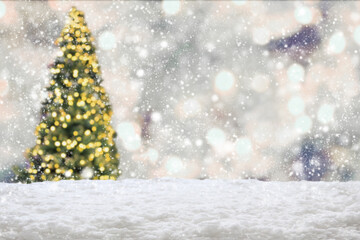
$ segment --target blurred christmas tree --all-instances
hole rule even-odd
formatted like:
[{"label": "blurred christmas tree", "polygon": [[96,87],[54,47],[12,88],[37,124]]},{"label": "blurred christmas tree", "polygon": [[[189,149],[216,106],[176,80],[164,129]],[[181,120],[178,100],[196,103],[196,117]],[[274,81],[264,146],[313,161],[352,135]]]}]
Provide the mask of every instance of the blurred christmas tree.
[{"label": "blurred christmas tree", "polygon": [[110,123],[112,113],[107,94],[101,84],[102,80],[94,46],[92,44],[93,38],[84,20],[84,14],[73,7],[70,12],[68,21],[59,38],[56,42],[60,47],[61,51],[51,69],[52,76],[48,90],[49,96],[43,104],[41,111],[41,121],[35,132],[37,139],[36,145],[27,151],[27,157],[30,165],[23,169],[19,168],[15,169],[18,181],[38,181],[68,179],[116,179],[119,175],[119,155],[113,139],[117,136]]}]

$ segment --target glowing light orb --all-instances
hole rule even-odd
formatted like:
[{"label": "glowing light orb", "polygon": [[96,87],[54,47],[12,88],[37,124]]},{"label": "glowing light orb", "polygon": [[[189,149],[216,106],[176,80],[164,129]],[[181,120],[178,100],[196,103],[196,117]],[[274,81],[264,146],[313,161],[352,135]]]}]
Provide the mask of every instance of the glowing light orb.
[{"label": "glowing light orb", "polygon": [[256,75],[251,81],[251,85],[252,89],[253,89],[258,92],[264,92],[268,89],[270,82],[270,80],[268,76],[264,75]]},{"label": "glowing light orb", "polygon": [[232,0],[233,3],[238,6],[241,6],[245,4],[247,0]]},{"label": "glowing light orb", "polygon": [[132,151],[138,150],[141,146],[141,137],[138,135],[134,135],[133,137],[129,138],[124,141],[124,145],[123,145],[127,150]]},{"label": "glowing light orb", "polygon": [[81,177],[84,179],[89,179],[93,177],[94,173],[93,169],[88,167],[85,167],[81,172]]},{"label": "glowing light orb", "polygon": [[216,47],[215,46],[213,43],[209,42],[210,43],[206,43],[204,47],[205,47],[205,49],[209,52],[213,52],[211,51],[215,50]]},{"label": "glowing light orb", "polygon": [[158,112],[153,112],[151,115],[151,117],[152,121],[156,122],[160,122],[162,119],[162,117],[160,113]]},{"label": "glowing light orb", "polygon": [[331,104],[323,104],[319,109],[317,113],[317,118],[321,123],[326,124],[334,120],[335,106]]},{"label": "glowing light orb", "polygon": [[116,39],[114,34],[113,33],[109,31],[106,31],[102,33],[99,38],[99,47],[104,50],[110,50],[115,48],[116,46]]},{"label": "glowing light orb", "polygon": [[158,159],[159,158],[159,154],[157,150],[153,148],[149,148],[146,153],[147,156],[150,162],[154,164]]},{"label": "glowing light orb", "polygon": [[226,136],[223,130],[222,130],[218,128],[213,128],[209,130],[206,135],[206,139],[209,144],[213,146],[220,146],[224,144],[226,140]]},{"label": "glowing light orb", "polygon": [[250,139],[246,137],[240,137],[236,142],[236,147],[235,145],[236,152],[240,157],[247,156],[252,152],[252,143]]},{"label": "glowing light orb", "polygon": [[344,35],[343,32],[337,32],[333,34],[330,39],[327,48],[327,52],[330,54],[338,54],[344,51],[344,50],[346,46],[346,40]]},{"label": "glowing light orb", "polygon": [[166,168],[168,174],[174,174],[178,173],[184,169],[184,165],[180,158],[178,157],[170,157],[167,161],[165,165],[165,169]]},{"label": "glowing light orb", "polygon": [[203,143],[202,139],[198,139],[195,141],[195,145],[198,147],[200,147],[204,144]]},{"label": "glowing light orb", "polygon": [[297,21],[302,24],[308,24],[312,21],[313,17],[313,15],[310,8],[305,6],[300,6],[295,9],[294,16],[296,20]]},{"label": "glowing light orb", "polygon": [[353,37],[355,42],[359,45],[360,45],[360,26],[359,26],[354,30]]},{"label": "glowing light orb", "polygon": [[288,68],[287,73],[288,80],[294,82],[303,82],[304,80],[305,72],[304,68],[300,65],[296,63],[294,63]]},{"label": "glowing light orb", "polygon": [[219,99],[219,97],[215,94],[213,95],[212,95],[211,99],[213,102],[217,102]]},{"label": "glowing light orb", "polygon": [[4,15],[5,17],[6,11],[6,6],[4,2],[2,1],[0,1],[0,17],[1,19]]},{"label": "glowing light orb", "polygon": [[121,122],[117,127],[117,131],[118,135],[121,139],[123,143],[124,148],[130,151],[134,151],[140,148],[141,146],[141,138],[137,132],[136,131],[135,126],[137,126],[133,123],[129,122]]},{"label": "glowing light orb", "polygon": [[195,99],[189,99],[185,101],[183,105],[183,110],[186,116],[191,116],[195,115],[201,111],[201,106],[199,102]]},{"label": "glowing light orb", "polygon": [[293,96],[289,101],[287,105],[288,111],[292,114],[296,116],[297,115],[299,115],[304,112],[305,106],[305,104],[302,98],[298,96]]},{"label": "glowing light orb", "polygon": [[6,96],[9,90],[9,85],[7,80],[0,80],[0,97]]},{"label": "glowing light orb", "polygon": [[64,175],[65,175],[66,178],[70,178],[72,174],[72,171],[68,170],[67,170]]},{"label": "glowing light orb", "polygon": [[144,70],[143,69],[139,69],[139,71],[138,69],[136,73],[137,77],[143,77],[144,75]]},{"label": "glowing light orb", "polygon": [[262,45],[263,45],[267,44],[270,40],[270,32],[267,28],[263,27],[259,27],[261,28],[254,28],[252,32],[253,41],[257,44]]},{"label": "glowing light orb", "polygon": [[162,4],[162,8],[166,15],[174,15],[180,11],[181,5],[180,0],[163,0]]},{"label": "glowing light orb", "polygon": [[148,55],[148,51],[145,49],[141,49],[139,52],[139,56],[142,58],[146,58]]},{"label": "glowing light orb", "polygon": [[162,48],[167,48],[168,46],[168,42],[164,40],[163,41],[162,40],[160,44]]},{"label": "glowing light orb", "polygon": [[310,131],[312,127],[312,122],[311,118],[305,115],[297,118],[295,124],[295,129],[299,132],[301,133],[310,132]]},{"label": "glowing light orb", "polygon": [[235,82],[235,81],[234,77],[232,73],[228,71],[222,71],[218,73],[215,80],[215,85],[216,89],[217,89],[221,91],[229,91],[233,86]]},{"label": "glowing light orb", "polygon": [[117,127],[118,134],[120,138],[125,139],[130,137],[136,134],[135,131],[133,124],[130,122],[121,122]]}]

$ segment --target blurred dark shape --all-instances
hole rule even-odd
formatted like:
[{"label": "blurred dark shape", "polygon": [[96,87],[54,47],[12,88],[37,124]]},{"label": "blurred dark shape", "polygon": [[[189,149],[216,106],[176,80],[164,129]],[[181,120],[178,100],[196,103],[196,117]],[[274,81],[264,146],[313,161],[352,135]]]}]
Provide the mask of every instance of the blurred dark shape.
[{"label": "blurred dark shape", "polygon": [[1,170],[0,171],[0,182],[12,183],[15,182],[15,175],[13,171],[10,170],[12,169],[3,169]]},{"label": "blurred dark shape", "polygon": [[151,119],[152,111],[150,110],[146,112],[143,118],[141,130],[141,138],[149,140],[150,138],[150,130],[149,128],[151,123]]},{"label": "blurred dark shape", "polygon": [[55,66],[55,62],[53,62],[47,65],[48,70],[49,69],[56,67]]},{"label": "blurred dark shape", "polygon": [[329,12],[334,5],[335,4],[337,4],[336,1],[334,1],[322,0],[318,2],[318,7],[321,13],[321,15],[324,23],[325,22],[329,20]]},{"label": "blurred dark shape", "polygon": [[337,1],[330,1],[322,0],[317,3],[317,7],[321,14],[321,18],[320,22],[316,24],[312,24],[303,26],[300,30],[288,36],[277,39],[271,41],[266,45],[266,49],[272,53],[277,53],[286,54],[290,56],[293,60],[305,65],[309,63],[308,57],[320,48],[319,47],[326,35],[331,34],[331,31],[328,26],[334,21],[334,17],[331,16],[331,9],[335,7]]},{"label": "blurred dark shape", "polygon": [[19,12],[23,19],[24,33],[27,39],[32,45],[37,46],[52,46],[54,41],[58,36],[58,34],[61,30],[62,24],[61,26],[62,21],[60,21],[59,17],[56,13],[56,11],[49,11],[48,7],[45,12],[42,14],[38,12],[34,13],[33,11],[28,11],[27,8],[20,8]]},{"label": "blurred dark shape", "polygon": [[309,139],[305,139],[303,143],[302,144],[300,154],[300,161],[301,161],[303,165],[303,169],[304,179],[310,181],[320,181],[327,171],[329,167],[329,160],[327,156],[323,150],[316,146],[316,145],[313,140]]},{"label": "blurred dark shape", "polygon": [[245,178],[249,180],[251,179],[252,180],[265,181],[263,182],[269,181],[271,180],[267,177],[255,177],[249,176],[251,177]]},{"label": "blurred dark shape", "polygon": [[317,50],[322,41],[322,39],[318,27],[315,25],[303,26],[298,32],[297,32],[289,36],[278,39],[273,40],[267,45],[267,49],[271,52],[280,53],[286,53],[290,55],[295,60],[302,61],[306,57],[312,54],[316,50]]},{"label": "blurred dark shape", "polygon": [[353,180],[354,176],[354,172],[353,169],[348,168],[344,168],[339,170],[340,179],[338,180],[343,181],[349,181]]}]

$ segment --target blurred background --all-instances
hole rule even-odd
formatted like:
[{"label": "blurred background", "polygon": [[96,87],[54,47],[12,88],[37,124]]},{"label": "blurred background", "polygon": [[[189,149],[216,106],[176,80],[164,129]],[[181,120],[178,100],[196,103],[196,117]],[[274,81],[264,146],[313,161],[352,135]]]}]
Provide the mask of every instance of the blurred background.
[{"label": "blurred background", "polygon": [[64,26],[70,6],[76,6],[85,13],[85,19],[96,40],[97,52],[104,80],[104,86],[110,96],[114,114],[112,124],[117,131],[117,145],[120,150],[122,178],[152,178],[163,177],[236,179],[241,178],[253,178],[263,180],[312,180],[339,181],[360,180],[360,88],[359,57],[360,35],[360,2],[310,1],[182,1],[173,0],[160,2],[132,1],[77,1],[73,2],[43,1],[32,2],[0,1],[0,179],[6,179],[12,165],[25,162],[24,151],[35,144],[34,130],[39,121],[40,104],[48,94],[44,91],[50,80],[49,65],[55,60],[58,47],[53,44]]}]

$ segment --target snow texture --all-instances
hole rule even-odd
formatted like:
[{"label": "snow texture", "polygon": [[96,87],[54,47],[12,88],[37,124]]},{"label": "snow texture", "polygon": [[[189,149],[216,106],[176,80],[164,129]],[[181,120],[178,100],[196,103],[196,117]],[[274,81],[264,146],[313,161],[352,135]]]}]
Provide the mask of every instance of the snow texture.
[{"label": "snow texture", "polygon": [[161,239],[325,239],[360,239],[360,182],[262,182],[254,180],[193,180],[165,179],[143,180],[128,179],[119,181],[68,181],[37,183],[29,185],[0,183],[0,239]]}]

